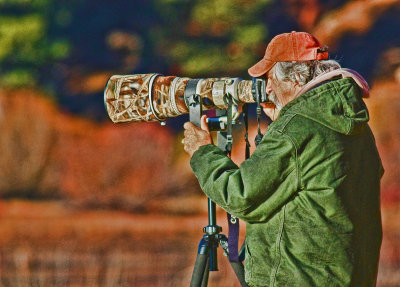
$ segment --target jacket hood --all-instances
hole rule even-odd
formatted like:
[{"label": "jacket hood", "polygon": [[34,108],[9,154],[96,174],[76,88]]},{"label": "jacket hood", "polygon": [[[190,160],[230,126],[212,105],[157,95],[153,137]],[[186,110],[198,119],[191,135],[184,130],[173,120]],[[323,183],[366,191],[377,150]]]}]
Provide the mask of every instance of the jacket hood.
[{"label": "jacket hood", "polygon": [[339,69],[316,78],[305,86],[298,97],[282,108],[279,117],[286,113],[291,114],[297,114],[310,119],[323,125],[337,132],[348,135],[355,134],[361,131],[368,121],[369,117],[368,111],[366,106],[361,97],[369,97],[368,86],[365,80],[358,74],[350,70],[344,69]]}]

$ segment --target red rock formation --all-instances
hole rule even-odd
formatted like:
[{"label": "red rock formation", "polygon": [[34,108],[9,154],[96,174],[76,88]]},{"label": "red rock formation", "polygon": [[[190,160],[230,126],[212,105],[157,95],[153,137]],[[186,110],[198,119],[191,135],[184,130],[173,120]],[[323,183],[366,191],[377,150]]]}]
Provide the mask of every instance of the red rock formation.
[{"label": "red rock formation", "polygon": [[400,131],[400,83],[393,80],[386,80],[375,82],[371,91],[371,97],[366,102],[369,108],[371,120],[370,124],[376,138],[377,146],[383,162],[385,173],[382,179],[382,200],[383,204],[398,204],[400,200],[400,139],[399,135]]},{"label": "red rock formation", "polygon": [[146,200],[164,192],[168,193],[176,187],[178,173],[173,170],[172,162],[174,141],[170,131],[155,123],[116,125],[109,123],[101,125],[60,113],[51,103],[32,91],[23,90],[21,91],[1,91],[0,96],[0,126],[2,133],[0,140],[0,193],[7,196],[42,197],[65,197],[79,203],[100,206],[115,206],[129,209],[141,207]]},{"label": "red rock formation", "polygon": [[322,10],[322,5],[319,0],[284,0],[286,5],[288,14],[296,19],[301,30],[310,31],[314,26],[319,17]]},{"label": "red rock formation", "polygon": [[357,1],[350,1],[342,7],[330,12],[323,16],[322,20],[315,27],[312,32],[323,44],[330,46],[334,46],[343,35],[350,32],[358,34],[362,34],[368,31],[382,13],[391,8],[399,5],[399,0],[359,0]]}]

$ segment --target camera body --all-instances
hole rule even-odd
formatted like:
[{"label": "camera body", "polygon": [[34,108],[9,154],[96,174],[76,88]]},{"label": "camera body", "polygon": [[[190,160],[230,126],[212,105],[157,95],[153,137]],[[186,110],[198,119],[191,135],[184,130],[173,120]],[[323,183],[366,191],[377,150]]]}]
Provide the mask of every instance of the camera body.
[{"label": "camera body", "polygon": [[253,78],[252,91],[253,98],[255,102],[259,103],[263,103],[270,102],[270,101],[266,92],[266,80],[263,78]]}]

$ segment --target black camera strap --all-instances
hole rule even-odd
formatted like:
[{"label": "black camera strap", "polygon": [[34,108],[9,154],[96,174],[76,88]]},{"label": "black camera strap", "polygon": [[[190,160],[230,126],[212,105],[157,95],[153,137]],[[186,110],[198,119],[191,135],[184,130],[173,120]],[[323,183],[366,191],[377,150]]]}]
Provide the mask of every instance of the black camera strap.
[{"label": "black camera strap", "polygon": [[[238,218],[228,213],[227,212],[228,225],[229,229],[228,234],[228,255],[229,261],[234,262],[239,262],[238,246],[239,236],[239,222]],[[226,132],[227,136],[227,153],[229,157],[231,156],[232,142],[232,109],[233,101],[231,95],[226,98],[228,103],[227,116],[227,128]]]},{"label": "black camera strap", "polygon": [[[239,221],[236,217],[231,215],[227,213],[228,218],[229,234],[228,238],[229,258],[230,262],[241,262],[245,259],[244,248],[245,244],[244,242],[239,252],[238,248],[239,236]],[[244,104],[242,109],[244,125],[245,125],[245,144],[246,142],[245,151],[245,159],[248,159],[250,156],[250,143],[248,137],[248,104]]]},{"label": "black camera strap", "polygon": [[[228,213],[227,212],[228,225],[229,229],[228,238],[228,248],[229,252],[228,255],[230,262],[242,262],[245,256],[244,250],[245,242],[239,252],[238,246],[239,240],[239,222],[238,218]],[[243,119],[245,127],[245,141],[246,145],[245,148],[245,159],[248,159],[250,156],[250,143],[248,137],[248,105],[244,104],[242,109],[243,115]],[[227,131],[228,135],[232,133],[232,127],[229,127],[229,123],[231,119],[228,115],[228,123]],[[230,107],[232,107],[232,99],[229,101],[228,114],[231,114],[232,110]]]},{"label": "black camera strap", "polygon": [[230,157],[231,155],[232,145],[233,141],[232,132],[232,109],[233,101],[231,96],[226,97],[228,101],[227,118],[227,153]]},{"label": "black camera strap", "polygon": [[257,134],[254,141],[255,141],[255,145],[258,146],[261,141],[263,137],[263,133],[262,135],[260,126],[261,118],[261,108],[259,99],[257,99],[257,110],[256,108],[257,114]]},{"label": "black camera strap", "polygon": [[248,137],[248,103],[244,104],[242,109],[243,113],[243,119],[245,127],[245,145],[246,143],[245,150],[245,159],[248,159],[250,156],[250,143]]}]

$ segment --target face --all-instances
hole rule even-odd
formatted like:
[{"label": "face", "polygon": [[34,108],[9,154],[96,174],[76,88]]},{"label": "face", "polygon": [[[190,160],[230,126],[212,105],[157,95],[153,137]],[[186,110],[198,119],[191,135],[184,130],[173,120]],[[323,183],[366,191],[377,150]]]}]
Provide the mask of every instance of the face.
[{"label": "face", "polygon": [[267,103],[261,105],[265,114],[274,121],[278,116],[281,109],[288,103],[295,98],[296,95],[300,88],[299,86],[295,84],[290,81],[280,81],[276,79],[273,74],[273,69],[271,69],[266,75],[267,80],[266,91],[270,100],[275,104],[275,107],[271,107],[271,105]]},{"label": "face", "polygon": [[297,91],[297,85],[290,81],[280,81],[275,78],[273,74],[273,69],[269,69],[271,70],[267,74],[267,79],[266,92],[269,96],[269,97],[275,104],[279,110],[289,102],[294,99]]}]

